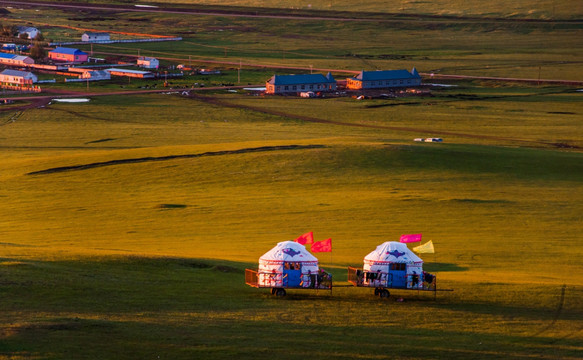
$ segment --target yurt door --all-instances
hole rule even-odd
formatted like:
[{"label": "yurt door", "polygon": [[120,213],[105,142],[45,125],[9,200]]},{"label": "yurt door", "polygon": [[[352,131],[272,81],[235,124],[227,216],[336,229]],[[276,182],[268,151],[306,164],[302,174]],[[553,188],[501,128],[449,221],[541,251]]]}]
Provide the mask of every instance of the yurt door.
[{"label": "yurt door", "polygon": [[404,263],[391,263],[390,266],[390,278],[392,281],[392,287],[406,287],[407,283],[406,264]]},{"label": "yurt door", "polygon": [[283,276],[284,280],[284,286],[291,287],[299,287],[301,280],[301,262],[284,262],[284,272]]}]

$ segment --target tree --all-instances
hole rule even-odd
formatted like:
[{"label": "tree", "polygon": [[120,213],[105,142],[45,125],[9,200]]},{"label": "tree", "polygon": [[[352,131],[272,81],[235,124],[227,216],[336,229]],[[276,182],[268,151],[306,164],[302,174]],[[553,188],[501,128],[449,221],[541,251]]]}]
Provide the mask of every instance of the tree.
[{"label": "tree", "polygon": [[33,40],[36,42],[43,42],[45,39],[42,33],[40,32],[38,32],[36,36],[35,36]]},{"label": "tree", "polygon": [[47,53],[44,47],[39,43],[36,43],[30,50],[30,56],[37,61],[44,59],[47,55]]},{"label": "tree", "polygon": [[13,36],[17,33],[17,29],[16,26],[12,25],[3,25],[1,31],[2,31],[2,35],[7,36]]}]

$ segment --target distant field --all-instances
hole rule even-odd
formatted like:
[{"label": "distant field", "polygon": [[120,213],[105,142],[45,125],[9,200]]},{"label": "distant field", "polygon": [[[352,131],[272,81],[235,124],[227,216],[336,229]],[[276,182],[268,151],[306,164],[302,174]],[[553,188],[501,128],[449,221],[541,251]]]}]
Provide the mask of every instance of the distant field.
[{"label": "distant field", "polygon": [[573,0],[564,1],[534,0],[521,0],[510,2],[499,0],[484,2],[475,2],[444,0],[428,1],[406,0],[391,1],[385,0],[373,0],[355,4],[354,1],[346,0],[313,1],[309,0],[270,0],[266,1],[250,0],[237,0],[233,1],[217,0],[169,0],[165,3],[244,7],[313,10],[318,10],[352,12],[366,12],[408,14],[429,14],[436,15],[459,16],[498,17],[545,19],[575,19],[583,15],[583,7],[579,1]]},{"label": "distant field", "polygon": [[[140,55],[160,57],[164,65],[186,63],[201,67],[237,68],[240,62],[260,65],[347,70],[364,70],[410,68],[414,66],[421,72],[466,75],[582,80],[581,61],[583,54],[583,24],[577,21],[547,22],[529,22],[513,20],[443,19],[427,17],[411,18],[391,17],[382,22],[351,22],[265,19],[251,19],[222,16],[182,16],[174,14],[78,12],[53,10],[38,13],[32,9],[12,9],[11,22],[17,23],[23,17],[42,29],[46,37],[55,41],[68,41],[80,38],[82,32],[59,27],[65,25],[107,31],[132,31],[140,33],[181,36],[184,40],[180,42],[96,45],[92,49],[96,56],[109,57],[116,53],[127,55],[126,61]],[[205,63],[205,59],[232,62],[228,65]],[[273,69],[272,73],[292,73],[298,70]],[[569,10],[576,14],[576,5],[572,4]],[[91,51],[90,46],[80,46],[82,50]],[[243,71],[243,81],[248,82]]]}]

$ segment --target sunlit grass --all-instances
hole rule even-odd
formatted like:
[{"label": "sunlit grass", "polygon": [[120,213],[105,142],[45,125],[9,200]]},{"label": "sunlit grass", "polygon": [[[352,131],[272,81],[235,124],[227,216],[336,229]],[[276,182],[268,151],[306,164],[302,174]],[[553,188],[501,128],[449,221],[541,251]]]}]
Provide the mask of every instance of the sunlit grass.
[{"label": "sunlit grass", "polygon": [[[0,303],[0,359],[180,359],[337,358],[341,359],[412,358],[577,359],[583,357],[583,277],[581,269],[583,221],[581,94],[568,87],[521,86],[468,82],[447,90],[433,90],[433,97],[359,101],[351,98],[299,99],[288,97],[263,97],[221,92],[210,94],[214,102],[175,95],[94,97],[86,104],[52,104],[44,108],[0,113]],[[51,23],[133,29],[137,32],[185,33],[185,42],[150,45],[94,47],[98,51],[152,54],[184,63],[188,58],[222,57],[267,63],[351,69],[407,68],[456,74],[581,79],[579,23],[417,20],[382,23],[334,23],[119,13],[94,24],[78,15],[51,11]],[[337,287],[331,292],[290,291],[284,299],[244,285],[243,269],[257,266],[257,259],[278,242],[291,239],[312,230],[317,240],[332,237],[334,252],[317,254],[323,267],[333,272],[336,285],[346,285],[346,266],[361,266],[363,257],[378,244],[406,233],[421,233],[435,244],[436,254],[423,254],[425,269],[438,275],[439,293],[392,290],[389,301],[381,301],[368,289]],[[492,2],[465,8],[458,2],[405,2],[388,4],[376,1],[362,4],[362,11],[374,11],[381,4],[385,12],[423,12],[440,15],[546,19],[575,17],[579,12],[573,3],[516,2],[503,8]],[[31,174],[41,170],[142,158],[139,162]],[[135,89],[145,82],[90,84],[97,91]],[[265,81],[272,72],[242,70],[242,83]],[[14,15],[45,23],[48,13],[14,9]],[[232,153],[217,152],[287,145],[318,147]],[[346,10],[347,1],[312,4],[312,9]],[[207,85],[236,79],[236,68],[221,76],[204,79]],[[443,144],[415,143],[412,138],[442,136]],[[274,6],[277,2],[232,2],[234,6]],[[48,36],[67,37],[62,29],[47,29]],[[189,77],[175,82],[187,85],[200,77]],[[287,2],[284,7],[306,7],[305,3]]]}]

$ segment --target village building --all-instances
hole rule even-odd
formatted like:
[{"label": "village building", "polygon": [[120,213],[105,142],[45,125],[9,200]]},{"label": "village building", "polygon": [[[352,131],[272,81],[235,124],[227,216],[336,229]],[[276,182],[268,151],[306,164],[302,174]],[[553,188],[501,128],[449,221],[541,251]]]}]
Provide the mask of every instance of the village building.
[{"label": "village building", "polygon": [[98,80],[110,80],[111,76],[110,72],[103,70],[90,70],[92,71],[87,71],[81,74],[80,78],[82,79],[95,81]]},{"label": "village building", "polygon": [[110,41],[110,35],[109,33],[101,32],[85,32],[82,36],[81,38],[83,42],[93,42],[106,41]]},{"label": "village building", "polygon": [[144,68],[151,69],[158,69],[159,65],[159,60],[155,58],[149,57],[139,57],[137,60],[137,65]]},{"label": "village building", "polygon": [[19,66],[28,66],[34,64],[34,60],[30,57],[26,56],[0,52],[0,64],[6,65]]},{"label": "village building", "polygon": [[16,51],[17,47],[17,45],[13,43],[6,43],[2,44],[2,50],[5,51]]},{"label": "village building", "polygon": [[56,61],[61,61],[66,62],[77,63],[86,62],[88,59],[88,54],[80,50],[72,48],[57,47],[57,48],[49,52],[48,55],[49,59]]},{"label": "village building", "polygon": [[29,39],[33,39],[37,37],[40,33],[40,32],[37,28],[33,27],[22,26],[18,26],[17,29],[18,34],[19,38],[21,34],[27,34],[28,38]]},{"label": "village building", "polygon": [[347,89],[355,90],[364,89],[375,89],[397,87],[408,87],[421,85],[421,77],[414,67],[411,72],[407,70],[370,71],[362,71],[354,77],[347,79],[346,85]]},{"label": "village building", "polygon": [[68,70],[71,73],[79,73],[79,79],[94,81],[99,80],[107,80],[111,79],[111,73],[105,70],[96,70],[91,68],[77,67],[69,67]]},{"label": "village building", "polygon": [[111,76],[121,76],[133,78],[154,78],[155,74],[151,72],[143,71],[129,69],[113,68],[112,68],[104,70],[111,74]]},{"label": "village building", "polygon": [[289,94],[309,91],[318,92],[335,91],[337,88],[337,83],[330,72],[326,76],[319,74],[286,75],[273,75],[266,83],[266,93],[271,94]]},{"label": "village building", "polygon": [[8,69],[4,69],[0,74],[0,83],[3,85],[17,86],[26,85],[31,85],[37,82],[38,80],[37,76],[30,72],[21,71]]}]

